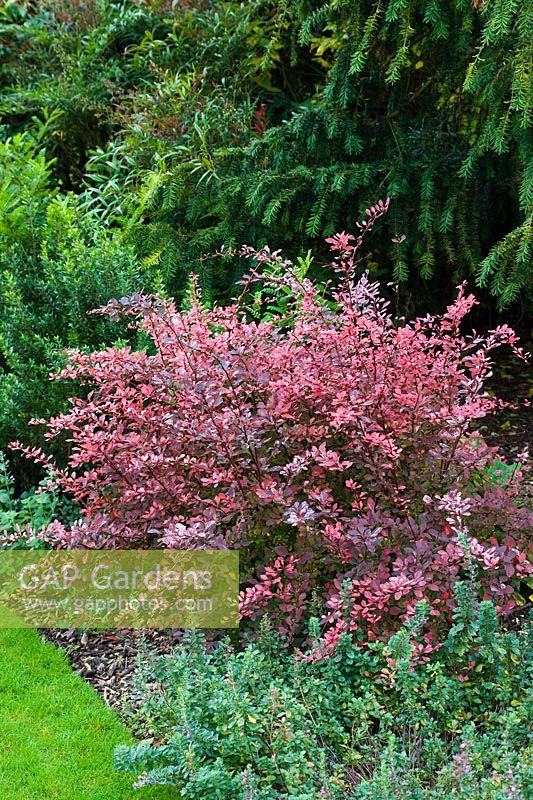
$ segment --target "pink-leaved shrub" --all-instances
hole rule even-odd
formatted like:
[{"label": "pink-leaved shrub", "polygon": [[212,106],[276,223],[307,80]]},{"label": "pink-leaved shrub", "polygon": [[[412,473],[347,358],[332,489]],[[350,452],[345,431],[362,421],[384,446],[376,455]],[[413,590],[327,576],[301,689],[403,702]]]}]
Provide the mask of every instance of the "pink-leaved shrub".
[{"label": "pink-leaved shrub", "polygon": [[[252,622],[267,611],[290,640],[300,634],[305,617],[318,609],[323,616],[324,638],[317,654],[327,656],[344,630],[357,630],[365,642],[395,630],[423,597],[430,603],[432,624],[427,633],[427,649],[432,648],[432,632],[450,615],[455,580],[477,566],[485,597],[495,598],[503,612],[512,607],[515,582],[531,570],[525,551],[533,525],[533,512],[519,502],[523,465],[494,478],[496,452],[475,431],[473,423],[499,407],[483,386],[491,371],[491,351],[503,344],[517,347],[514,332],[504,324],[484,336],[461,334],[461,323],[476,301],[460,286],[456,299],[442,315],[395,322],[375,283],[353,279],[362,238],[388,206],[382,202],[369,210],[355,237],[344,233],[329,238],[340,279],[329,304],[309,280],[300,281],[276,252],[244,250],[258,262],[281,262],[295,299],[292,320],[249,321],[240,301],[230,307],[205,310],[199,300],[184,314],[169,301],[138,295],[113,301],[98,312],[115,317],[129,316],[152,340],[145,353],[125,348],[87,354],[74,352],[60,378],[73,378],[91,387],[87,399],[73,399],[68,412],[47,422],[49,437],[66,434],[71,443],[69,471],[55,470],[55,482],[83,505],[83,520],[71,528],[55,523],[45,533],[58,548],[240,548],[243,584],[241,615]],[[51,461],[39,451],[26,452],[51,467]]]}]

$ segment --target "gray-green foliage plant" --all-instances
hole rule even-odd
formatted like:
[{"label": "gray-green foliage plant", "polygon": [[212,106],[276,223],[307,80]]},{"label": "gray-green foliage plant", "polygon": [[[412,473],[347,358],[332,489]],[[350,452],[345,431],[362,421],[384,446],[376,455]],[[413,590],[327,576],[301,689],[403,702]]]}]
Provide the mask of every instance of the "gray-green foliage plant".
[{"label": "gray-green foliage plant", "polygon": [[133,746],[117,749],[117,767],[138,774],[136,785],[171,784],[188,800],[251,800],[321,800],[325,797],[331,800],[499,800],[529,800],[533,770],[532,712],[533,642],[529,625],[515,631],[500,629],[491,602],[475,603],[468,584],[459,584],[455,622],[439,649],[428,656],[416,630],[428,610],[421,604],[412,620],[387,642],[375,642],[362,649],[358,642],[345,638],[332,658],[314,663],[286,651],[265,623],[259,641],[239,650],[226,641],[217,646],[207,645],[203,634],[193,633],[166,657],[147,654],[141,662],[136,694],[140,709],[136,722],[145,739]]}]

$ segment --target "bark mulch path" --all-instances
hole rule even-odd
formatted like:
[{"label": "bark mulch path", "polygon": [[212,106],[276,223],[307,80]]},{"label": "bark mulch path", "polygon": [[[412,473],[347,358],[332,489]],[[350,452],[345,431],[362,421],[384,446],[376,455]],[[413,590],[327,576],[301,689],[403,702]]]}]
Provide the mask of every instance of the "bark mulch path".
[{"label": "bark mulch path", "polygon": [[102,696],[107,705],[115,709],[121,717],[127,717],[136,708],[132,686],[137,663],[137,657],[146,647],[160,655],[168,653],[176,646],[182,635],[181,631],[155,630],[132,630],[92,631],[64,629],[49,629],[42,631],[43,637],[58,647],[64,649],[74,670]]}]

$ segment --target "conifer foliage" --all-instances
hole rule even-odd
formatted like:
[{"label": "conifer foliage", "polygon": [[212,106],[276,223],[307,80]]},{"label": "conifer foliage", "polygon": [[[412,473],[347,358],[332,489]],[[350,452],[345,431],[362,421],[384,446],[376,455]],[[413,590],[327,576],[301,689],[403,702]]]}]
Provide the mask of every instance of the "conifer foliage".
[{"label": "conifer foliage", "polygon": [[[122,226],[148,264],[159,264],[177,295],[183,290],[185,276],[204,253],[245,242],[285,248],[295,259],[337,230],[346,229],[379,192],[395,199],[390,216],[366,262],[377,278],[402,280],[407,292],[423,303],[467,278],[490,290],[501,307],[530,294],[533,188],[532,100],[533,96],[533,0],[295,0],[184,2],[87,0],[83,3],[12,0],[0,13],[0,43],[6,56],[0,75],[5,88],[0,113],[10,132],[29,126],[49,108],[58,112],[47,143],[56,160],[59,178],[82,195],[86,207]],[[227,299],[239,261],[203,261],[200,278],[205,291]],[[400,251],[392,240],[406,235]]]},{"label": "conifer foliage", "polygon": [[488,285],[504,306],[531,284],[533,201],[533,141],[531,135],[533,88],[533,7],[532,2],[404,0],[350,2],[317,2],[309,15],[309,3],[299,3],[301,24],[297,41],[325,71],[317,94],[295,109],[286,125],[275,127],[249,149],[249,163],[256,166],[245,179],[245,196],[251,212],[269,226],[283,220],[310,236],[321,235],[346,222],[346,210],[367,203],[374,186],[381,186],[395,201],[390,224],[395,235],[407,234],[403,259],[397,262],[396,279],[406,278],[408,268],[426,280],[435,276],[442,281],[474,273],[480,286]]}]

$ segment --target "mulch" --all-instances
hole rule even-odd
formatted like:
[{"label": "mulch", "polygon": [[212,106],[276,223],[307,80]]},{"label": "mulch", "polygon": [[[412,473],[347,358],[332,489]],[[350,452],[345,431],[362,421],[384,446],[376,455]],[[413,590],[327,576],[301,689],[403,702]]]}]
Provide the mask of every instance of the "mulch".
[{"label": "mulch", "polygon": [[183,631],[159,630],[129,630],[96,631],[63,629],[49,629],[41,631],[42,637],[65,651],[74,670],[101,695],[107,705],[115,709],[120,716],[128,716],[135,708],[134,692],[132,691],[133,679],[136,669],[138,655],[147,648],[160,655],[167,654],[178,644],[183,635]]}]

